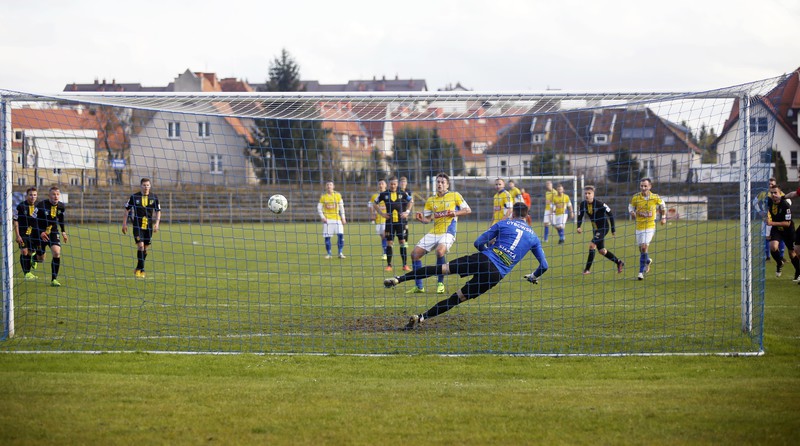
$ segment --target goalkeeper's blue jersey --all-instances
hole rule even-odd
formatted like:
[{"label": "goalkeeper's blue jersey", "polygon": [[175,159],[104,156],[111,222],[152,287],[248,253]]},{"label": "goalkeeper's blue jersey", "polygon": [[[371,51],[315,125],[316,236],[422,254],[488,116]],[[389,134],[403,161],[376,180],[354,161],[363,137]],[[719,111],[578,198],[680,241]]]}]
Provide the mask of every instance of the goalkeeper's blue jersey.
[{"label": "goalkeeper's blue jersey", "polygon": [[[545,256],[539,239],[531,227],[527,225],[525,221],[520,219],[505,219],[493,225],[475,240],[474,246],[490,259],[504,278],[525,255],[532,252],[535,256],[544,270],[548,268]],[[493,244],[489,245],[490,240],[495,240]]]}]

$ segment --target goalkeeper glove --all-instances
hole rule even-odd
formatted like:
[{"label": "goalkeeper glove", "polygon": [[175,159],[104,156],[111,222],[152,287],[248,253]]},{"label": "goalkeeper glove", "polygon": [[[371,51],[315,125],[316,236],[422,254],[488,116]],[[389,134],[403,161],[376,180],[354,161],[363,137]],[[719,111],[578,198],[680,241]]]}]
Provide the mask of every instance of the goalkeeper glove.
[{"label": "goalkeeper glove", "polygon": [[538,280],[539,278],[532,273],[528,275],[525,275],[524,278],[532,284],[538,284]]}]

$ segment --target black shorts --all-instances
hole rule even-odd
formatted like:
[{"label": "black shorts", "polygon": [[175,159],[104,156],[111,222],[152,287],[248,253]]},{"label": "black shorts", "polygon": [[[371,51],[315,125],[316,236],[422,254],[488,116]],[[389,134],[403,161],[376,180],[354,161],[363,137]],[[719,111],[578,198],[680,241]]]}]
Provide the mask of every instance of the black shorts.
[{"label": "black shorts", "polygon": [[401,222],[389,222],[387,221],[385,225],[385,236],[386,240],[393,240],[394,237],[397,236],[399,240],[405,241],[405,223]]},{"label": "black shorts", "polygon": [[461,289],[462,293],[466,299],[472,299],[477,297],[486,292],[495,286],[502,280],[502,276],[500,272],[487,256],[477,251],[476,253],[458,258],[449,263],[449,269],[450,273],[457,274],[462,277],[473,276]]},{"label": "black shorts", "polygon": [[61,246],[60,233],[58,232],[53,232],[49,234],[48,233],[49,241],[40,240],[40,244],[41,250],[36,252],[38,253],[44,254],[44,248],[50,246],[50,247],[55,246]]},{"label": "black shorts", "polygon": [[142,229],[138,227],[134,226],[133,231],[134,240],[137,244],[141,242],[145,245],[151,245],[152,233],[152,229]]},{"label": "black shorts", "polygon": [[604,239],[608,232],[609,231],[595,230],[593,233],[593,237],[591,241],[591,243],[592,243],[596,245],[597,250],[600,250],[605,249],[604,246]]},{"label": "black shorts", "polygon": [[41,242],[39,238],[33,235],[25,235],[21,237],[23,241],[19,246],[20,250],[24,249],[28,249],[30,251],[38,252],[42,249],[40,248]]},{"label": "black shorts", "polygon": [[795,242],[795,229],[790,227],[786,228],[781,228],[784,230],[778,230],[778,227],[773,226],[770,231],[770,241],[780,241],[782,240],[787,247],[792,247]]}]

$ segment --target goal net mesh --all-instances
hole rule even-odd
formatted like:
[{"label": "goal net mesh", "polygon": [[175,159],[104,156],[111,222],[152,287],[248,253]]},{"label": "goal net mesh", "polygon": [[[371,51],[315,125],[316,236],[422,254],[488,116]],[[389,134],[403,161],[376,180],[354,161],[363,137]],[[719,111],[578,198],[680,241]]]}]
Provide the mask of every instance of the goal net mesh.
[{"label": "goal net mesh", "polygon": [[[1,351],[125,351],[374,354],[477,354],[582,355],[752,353],[762,352],[765,267],[764,239],[756,204],[774,170],[775,97],[786,78],[776,78],[713,91],[682,93],[505,93],[321,94],[299,93],[69,93],[42,95],[0,90],[3,102],[3,317]],[[512,180],[530,196],[532,225],[541,241],[550,268],[535,286],[522,279],[539,265],[530,254],[493,289],[407,331],[403,329],[409,318],[456,294],[469,277],[445,276],[441,293],[435,276],[424,281],[424,292],[413,293],[413,280],[385,290],[382,279],[404,274],[404,263],[411,266],[414,247],[433,227],[409,219],[406,247],[395,237],[389,259],[371,207],[381,179],[406,177],[416,213],[436,191],[435,176],[443,172],[454,178],[450,189],[461,194],[473,213],[458,218],[456,238],[444,261],[474,253],[473,241],[492,225],[496,179]],[[544,227],[546,181],[563,184],[573,210],[578,211],[585,184],[594,186],[596,199],[608,205],[615,220],[615,233],[604,237],[605,250],[626,263],[623,268],[600,251],[588,262],[593,226],[586,215],[578,234],[574,215],[559,227]],[[666,204],[667,224],[656,226],[645,266],[628,207],[643,177]],[[142,222],[125,209],[145,177],[151,181],[150,206],[157,196],[161,222],[141,263],[132,227]],[[41,230],[59,232],[58,223],[40,223],[52,202],[41,204],[41,213],[25,203],[28,188],[37,187],[39,204],[52,197],[51,186],[59,186],[66,234],[57,246],[34,246]],[[343,237],[324,238],[321,213],[331,219],[324,194],[330,180],[344,205]],[[14,227],[35,216],[33,235],[21,234],[33,253],[26,262]],[[289,204],[284,214],[271,213],[266,204],[273,194],[284,194]],[[435,251],[420,257],[422,265],[437,265]],[[151,232],[158,215],[150,214],[148,225]]]}]

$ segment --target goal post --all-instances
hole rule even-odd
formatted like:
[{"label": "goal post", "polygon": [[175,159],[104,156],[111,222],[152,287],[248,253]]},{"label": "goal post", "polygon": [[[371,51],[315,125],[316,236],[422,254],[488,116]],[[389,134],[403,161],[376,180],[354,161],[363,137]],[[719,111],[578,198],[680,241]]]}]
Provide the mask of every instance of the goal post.
[{"label": "goal post", "polygon": [[[2,137],[2,325],[0,351],[121,351],[340,354],[510,354],[533,355],[762,354],[766,269],[763,234],[753,204],[775,168],[769,157],[782,128],[772,111],[786,76],[711,91],[654,93],[482,92],[353,93],[109,92],[38,94],[0,90]],[[407,273],[416,244],[430,231],[450,231],[456,238],[442,261],[431,251],[418,260],[424,265],[442,264],[475,253],[473,243],[489,226],[494,178],[512,179],[532,196],[533,230],[541,230],[545,181],[563,184],[577,211],[584,185],[591,185],[615,218],[615,234],[584,230],[579,235],[572,224],[543,246],[550,268],[534,288],[523,277],[538,266],[530,255],[485,294],[459,304],[408,332],[402,329],[412,314],[420,314],[460,290],[467,279],[452,275],[386,289],[382,279]],[[473,212],[438,226],[412,221],[387,244],[372,208],[381,179],[406,177],[418,211],[435,191],[435,175],[445,171]],[[643,207],[639,223],[627,211],[645,177],[672,212],[642,253],[636,232],[657,215]],[[62,256],[54,262],[54,242],[42,246],[34,236],[42,230],[53,230]],[[273,194],[285,195],[289,208],[277,215],[266,206]],[[48,204],[52,186],[58,186],[65,208]],[[131,232],[152,242],[141,254]],[[52,219],[63,209],[67,238]],[[13,221],[31,230],[17,240]],[[739,234],[739,250],[730,251],[730,234]],[[152,197],[144,193],[141,180],[150,179]],[[26,204],[33,187],[39,190],[36,202]],[[31,247],[26,256],[18,245]]]}]

